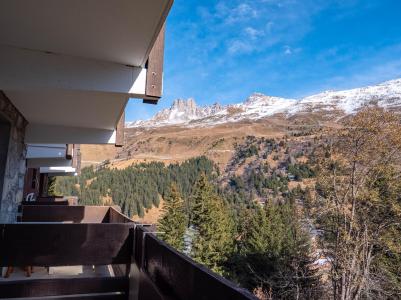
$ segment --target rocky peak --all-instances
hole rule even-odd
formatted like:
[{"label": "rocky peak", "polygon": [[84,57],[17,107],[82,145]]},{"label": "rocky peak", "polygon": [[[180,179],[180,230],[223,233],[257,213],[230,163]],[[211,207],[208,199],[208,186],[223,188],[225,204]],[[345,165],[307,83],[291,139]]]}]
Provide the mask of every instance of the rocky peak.
[{"label": "rocky peak", "polygon": [[255,120],[269,117],[277,114],[281,114],[285,116],[291,116],[296,114],[322,111],[326,114],[351,114],[356,112],[364,106],[374,104],[384,108],[396,111],[401,111],[401,79],[396,79],[376,85],[340,91],[327,91],[300,99],[299,100],[268,96],[260,93],[255,93],[250,96],[242,103],[223,106],[218,103],[208,106],[197,106],[195,100],[191,98],[186,100],[182,99],[175,100],[170,108],[165,109],[156,114],[152,119],[145,121],[139,121],[129,124],[133,127],[154,127],[170,125],[197,126],[211,126],[231,122],[237,122],[245,119],[250,120]]},{"label": "rocky peak", "polygon": [[196,110],[197,106],[195,100],[191,98],[190,98],[186,100],[184,99],[178,99],[174,100],[172,105],[171,108],[172,110],[187,111],[189,110],[192,111]]},{"label": "rocky peak", "polygon": [[265,94],[255,92],[251,95],[244,101],[244,105],[249,105],[257,102],[269,96],[263,95]]}]

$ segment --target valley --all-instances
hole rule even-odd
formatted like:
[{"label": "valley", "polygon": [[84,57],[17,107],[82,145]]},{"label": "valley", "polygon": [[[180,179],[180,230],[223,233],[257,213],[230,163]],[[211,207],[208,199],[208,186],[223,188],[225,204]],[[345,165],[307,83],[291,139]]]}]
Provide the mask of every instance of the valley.
[{"label": "valley", "polygon": [[[401,162],[401,132],[399,119],[401,108],[400,79],[376,86],[343,92],[332,92],[298,101],[294,106],[291,102],[271,108],[279,103],[266,96],[252,95],[240,109],[237,105],[228,121],[222,112],[223,107],[214,104],[211,108],[199,108],[193,100],[174,102],[171,108],[163,111],[150,120],[128,125],[125,131],[125,144],[123,148],[82,147],[82,154],[89,167],[83,169],[81,176],[70,178],[56,178],[57,193],[64,194],[72,191],[84,205],[117,205],[135,221],[157,225],[158,235],[168,243],[214,271],[245,287],[262,299],[268,299],[269,287],[273,287],[277,298],[323,299],[326,292],[332,290],[333,271],[337,264],[342,264],[343,252],[351,257],[373,243],[385,264],[376,261],[379,272],[388,272],[380,283],[383,288],[393,289],[392,280],[399,272],[400,264],[397,257],[399,250],[393,248],[393,241],[399,238],[399,228],[383,229],[394,225],[399,218],[399,173]],[[363,230],[367,225],[374,233],[365,241]],[[254,114],[256,103],[260,112],[275,111],[270,115]],[[351,224],[356,224],[358,232],[348,231]],[[360,268],[365,268],[363,259],[356,258]],[[333,235],[333,229],[342,231],[343,235]],[[394,293],[398,293],[401,286],[395,284]],[[358,217],[352,220],[354,206]],[[197,113],[188,120],[191,110]],[[350,270],[358,276],[360,270]],[[269,283],[259,283],[262,277]],[[360,188],[354,195],[350,190]],[[380,91],[376,97],[371,91]],[[281,291],[289,294],[282,297]],[[381,295],[381,290],[373,292]],[[341,243],[338,250],[336,242]]]},{"label": "valley", "polygon": [[[151,120],[127,123],[124,147],[82,145],[83,166],[88,166],[105,163],[108,168],[123,170],[133,165],[157,162],[165,165],[178,164],[195,157],[206,157],[215,164],[221,174],[219,180],[220,184],[227,184],[231,178],[245,176],[266,164],[282,175],[288,177],[288,162],[307,164],[316,141],[328,132],[341,129],[344,122],[355,112],[367,106],[379,106],[395,112],[401,111],[401,79],[369,87],[346,91],[326,92],[299,100],[286,99],[253,94],[242,104],[223,107],[217,104],[207,107],[198,107],[193,99],[175,101],[171,108],[160,111]],[[236,161],[239,147],[254,143],[261,152],[261,143],[266,140],[273,140],[280,146],[274,154],[253,155],[240,162]],[[161,214],[161,207],[145,207],[144,216],[134,218],[154,223]],[[290,180],[287,186],[291,189],[299,185],[304,187],[312,183],[294,182]],[[225,119],[227,111],[231,119]],[[258,199],[266,198],[258,194]],[[249,187],[247,193],[252,193]]]},{"label": "valley", "polygon": [[381,107],[391,111],[401,112],[401,79],[395,79],[381,84],[344,91],[329,91],[296,100],[267,96],[256,93],[252,95],[242,103],[223,106],[216,104],[209,106],[198,106],[193,99],[175,101],[170,108],[162,110],[149,120],[142,120],[126,123],[125,146],[121,149],[109,146],[82,145],[83,166],[94,165],[106,160],[111,160],[114,167],[123,168],[135,163],[150,161],[156,161],[168,163],[181,162],[189,158],[204,155],[216,162],[222,171],[225,167],[233,152],[233,144],[242,142],[249,134],[256,137],[275,138],[309,135],[328,128],[339,129],[344,120],[364,107],[369,106]]}]

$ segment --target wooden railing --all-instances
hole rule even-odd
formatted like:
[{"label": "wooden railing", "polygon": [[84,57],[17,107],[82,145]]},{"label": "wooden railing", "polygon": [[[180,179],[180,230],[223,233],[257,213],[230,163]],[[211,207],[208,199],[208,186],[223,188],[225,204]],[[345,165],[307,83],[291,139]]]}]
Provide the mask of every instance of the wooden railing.
[{"label": "wooden railing", "polygon": [[49,222],[72,223],[109,223],[109,215],[112,208],[104,206],[75,206],[53,205],[21,205],[21,222],[38,222],[45,223]]},{"label": "wooden railing", "polygon": [[13,224],[0,224],[0,266],[62,266],[85,265],[106,265],[123,266],[123,270],[115,277],[96,277],[92,278],[4,280],[0,282],[0,298],[47,297],[62,296],[89,299],[125,299],[146,300],[191,299],[195,300],[208,299],[255,299],[252,295],[194,262],[189,258],[173,249],[155,236],[149,227],[137,224],[113,208],[105,207],[63,206],[23,206],[21,223]]}]

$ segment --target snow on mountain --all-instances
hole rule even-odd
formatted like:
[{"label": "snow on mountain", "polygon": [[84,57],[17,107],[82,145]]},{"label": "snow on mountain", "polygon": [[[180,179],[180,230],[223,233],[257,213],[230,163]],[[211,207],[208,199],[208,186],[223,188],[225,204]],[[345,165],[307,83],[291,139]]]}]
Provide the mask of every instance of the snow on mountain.
[{"label": "snow on mountain", "polygon": [[365,105],[377,105],[386,108],[401,108],[401,79],[397,79],[378,84],[378,85],[342,91],[327,91],[319,94],[306,97],[298,101],[289,111],[290,114],[296,113],[302,111],[313,111],[325,109],[326,110],[340,110],[347,114],[351,114],[356,112]]},{"label": "snow on mountain", "polygon": [[195,120],[197,120],[211,116],[215,115],[220,112],[224,109],[220,104],[216,103],[212,105],[208,106],[201,107],[197,106],[195,100],[190,98],[189,100],[178,99],[174,101],[171,107],[162,110],[156,114],[150,119],[146,121],[139,121],[127,123],[127,127],[158,127],[166,125],[185,124]]},{"label": "snow on mountain", "polygon": [[378,85],[341,91],[328,91],[296,100],[276,97],[267,96],[259,93],[255,93],[242,103],[224,106],[217,103],[209,106],[198,106],[193,99],[184,100],[180,99],[175,100],[170,108],[164,109],[159,112],[151,119],[144,121],[139,121],[127,123],[127,127],[158,127],[170,125],[182,125],[194,127],[199,126],[210,126],[230,122],[235,122],[247,119],[251,120],[255,120],[271,116],[279,113],[289,116],[304,113],[323,111],[330,112],[341,112],[345,114],[351,114],[356,112],[365,105],[377,105],[389,109],[396,109],[401,110],[401,78],[394,80],[388,81]]}]

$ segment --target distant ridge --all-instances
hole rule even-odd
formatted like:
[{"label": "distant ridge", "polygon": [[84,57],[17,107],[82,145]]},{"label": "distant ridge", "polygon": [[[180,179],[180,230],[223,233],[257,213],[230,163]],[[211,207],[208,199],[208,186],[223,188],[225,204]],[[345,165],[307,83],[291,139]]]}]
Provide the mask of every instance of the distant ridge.
[{"label": "distant ridge", "polygon": [[369,105],[376,105],[388,109],[401,111],[401,78],[376,85],[341,91],[328,91],[296,100],[284,98],[267,96],[259,93],[254,93],[242,103],[223,106],[217,103],[207,106],[198,106],[194,99],[179,99],[175,100],[170,108],[164,109],[159,112],[149,120],[132,122],[126,123],[127,127],[134,128],[140,127],[147,128],[176,125],[188,127],[208,127],[220,124],[236,122],[244,120],[256,120],[279,114],[283,114],[287,117],[302,114],[321,112],[328,114],[344,115],[353,114],[363,107]]}]

